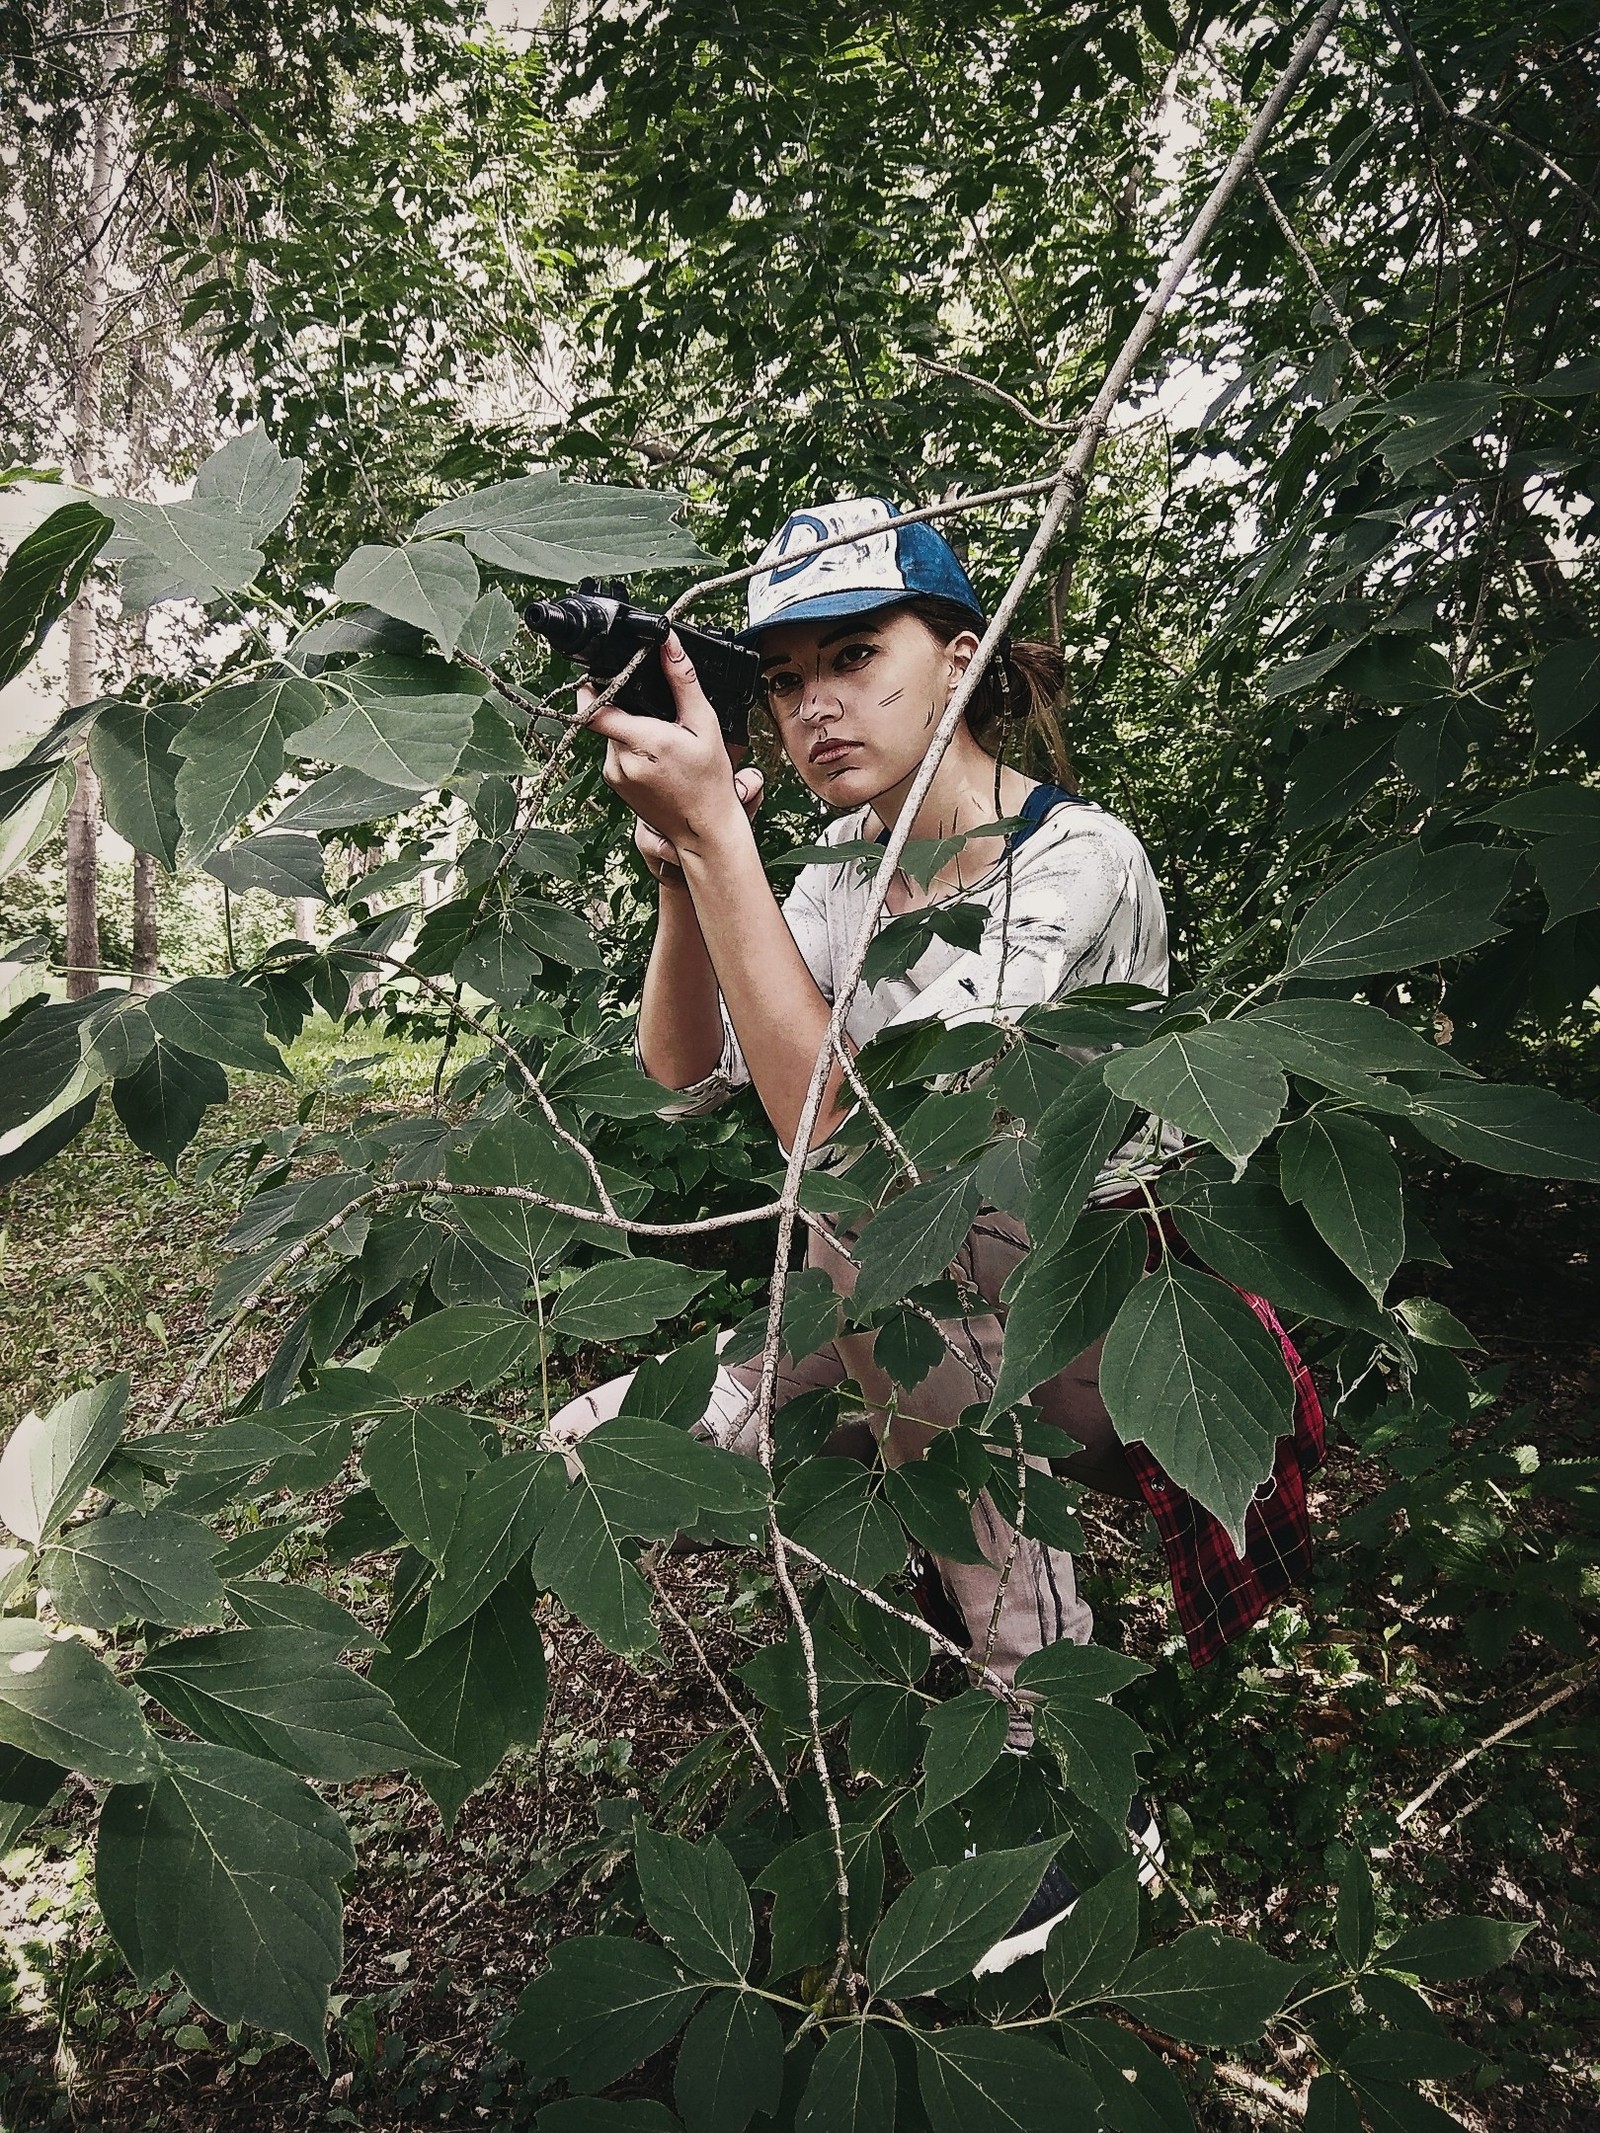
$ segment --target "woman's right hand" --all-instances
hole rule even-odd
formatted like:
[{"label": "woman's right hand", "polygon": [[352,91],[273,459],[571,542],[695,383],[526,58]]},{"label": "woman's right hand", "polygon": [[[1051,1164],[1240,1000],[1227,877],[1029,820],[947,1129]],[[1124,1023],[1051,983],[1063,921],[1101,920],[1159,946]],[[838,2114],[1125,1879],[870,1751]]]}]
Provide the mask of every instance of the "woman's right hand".
[{"label": "woman's right hand", "polygon": [[[634,842],[644,864],[656,882],[682,887],[684,879],[675,845],[641,817],[635,815]],[[747,819],[753,820],[764,798],[764,775],[756,766],[748,765],[734,770],[732,783]],[[578,685],[577,706],[581,713],[587,711],[600,691],[593,683],[585,681]]]}]

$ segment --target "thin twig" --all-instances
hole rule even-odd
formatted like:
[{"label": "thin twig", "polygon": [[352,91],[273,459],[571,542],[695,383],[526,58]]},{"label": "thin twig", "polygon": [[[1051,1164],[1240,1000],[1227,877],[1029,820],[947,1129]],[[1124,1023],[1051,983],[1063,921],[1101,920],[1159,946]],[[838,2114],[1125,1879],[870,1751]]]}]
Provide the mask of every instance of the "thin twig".
[{"label": "thin twig", "polygon": [[787,1789],[745,1714],[709,1658],[692,1626],[676,1605],[653,1563],[644,1560],[641,1565],[658,1598],[691,1647],[699,1664],[719,1697],[744,1735],[754,1755],[770,1781],[780,1802],[786,1807],[788,1803]]},{"label": "thin twig", "polygon": [[1019,1711],[1030,1710],[1037,1699],[1007,1683],[996,1672],[915,1612],[897,1605],[875,1590],[853,1578],[790,1536],[787,1540],[789,1550],[884,1613],[926,1635],[937,1649],[955,1660],[1010,1707]]},{"label": "thin twig", "polygon": [[1498,1728],[1471,1749],[1459,1756],[1422,1791],[1399,1809],[1395,1817],[1397,1825],[1404,1826],[1458,1773],[1504,1740],[1533,1723],[1551,1709],[1568,1699],[1593,1678],[1595,1670],[1592,1665],[1586,1665],[1570,1680],[1522,1714]]}]

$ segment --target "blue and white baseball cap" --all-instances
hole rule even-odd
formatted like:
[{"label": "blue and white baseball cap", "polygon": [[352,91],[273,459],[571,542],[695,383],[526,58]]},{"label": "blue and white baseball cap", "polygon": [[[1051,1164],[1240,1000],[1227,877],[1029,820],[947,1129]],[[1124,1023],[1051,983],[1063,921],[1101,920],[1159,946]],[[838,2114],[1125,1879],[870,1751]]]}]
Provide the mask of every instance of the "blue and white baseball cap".
[{"label": "blue and white baseball cap", "polygon": [[[886,499],[874,497],[841,499],[793,512],[761,555],[762,572],[748,581],[746,641],[773,625],[820,620],[866,612],[927,594],[951,601],[970,611],[980,630],[986,619],[976,592],[949,543],[928,523],[892,525],[897,510]],[[815,554],[820,545],[845,535],[856,536]]]}]

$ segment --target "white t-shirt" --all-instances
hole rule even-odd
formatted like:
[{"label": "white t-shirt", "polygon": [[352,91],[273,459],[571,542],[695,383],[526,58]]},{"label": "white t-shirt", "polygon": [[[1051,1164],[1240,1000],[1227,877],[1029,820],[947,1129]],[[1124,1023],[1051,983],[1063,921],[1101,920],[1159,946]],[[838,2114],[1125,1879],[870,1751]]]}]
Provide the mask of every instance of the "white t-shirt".
[{"label": "white t-shirt", "polygon": [[[1062,800],[977,882],[942,901],[985,905],[988,914],[979,946],[968,951],[936,938],[905,974],[858,988],[844,1028],[858,1048],[886,1028],[937,1018],[947,1025],[1012,1017],[1081,987],[1127,982],[1165,993],[1168,982],[1167,926],[1162,898],[1148,856],[1131,829],[1089,801]],[[819,991],[832,1004],[872,892],[873,876],[861,862],[807,865],[783,904],[784,917]],[[724,1006],[724,1046],[714,1071],[661,1107],[666,1116],[685,1117],[711,1112],[751,1078]],[[865,838],[869,809],[863,808],[828,825],[818,842],[834,845]],[[812,1161],[828,1158],[826,1147],[814,1151]]]}]

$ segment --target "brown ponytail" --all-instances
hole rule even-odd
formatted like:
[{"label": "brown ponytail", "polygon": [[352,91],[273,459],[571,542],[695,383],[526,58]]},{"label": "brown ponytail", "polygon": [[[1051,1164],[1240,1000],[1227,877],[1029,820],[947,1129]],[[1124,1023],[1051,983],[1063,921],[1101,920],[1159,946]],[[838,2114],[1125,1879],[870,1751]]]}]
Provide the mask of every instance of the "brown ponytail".
[{"label": "brown ponytail", "polygon": [[[993,753],[1002,754],[1014,734],[1020,739],[1020,768],[1035,768],[1058,784],[1072,784],[1070,758],[1060,718],[1066,666],[1059,648],[1039,642],[1012,643],[1006,653],[993,656],[967,708],[967,723],[975,738]],[[921,595],[905,604],[944,644],[975,628],[971,613],[958,603]]]}]

